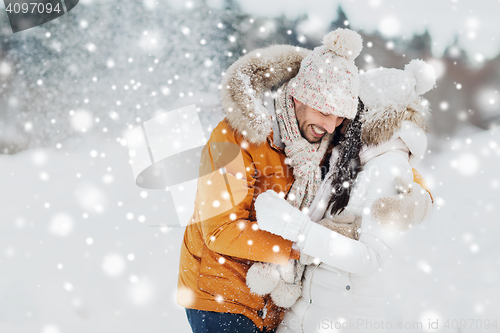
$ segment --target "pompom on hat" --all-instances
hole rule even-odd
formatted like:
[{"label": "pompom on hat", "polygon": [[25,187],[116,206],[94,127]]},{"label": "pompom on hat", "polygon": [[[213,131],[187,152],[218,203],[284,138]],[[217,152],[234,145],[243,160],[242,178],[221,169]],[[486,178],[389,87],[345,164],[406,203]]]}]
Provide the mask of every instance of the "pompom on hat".
[{"label": "pompom on hat", "polygon": [[367,109],[381,111],[387,109],[406,110],[407,106],[418,104],[421,95],[429,91],[434,87],[436,80],[436,76],[434,68],[422,60],[416,59],[406,65],[404,70],[389,68],[380,68],[370,70],[360,75],[360,85],[359,96]]},{"label": "pompom on hat", "polygon": [[290,80],[291,95],[301,102],[320,112],[350,119],[354,118],[357,112],[359,79],[357,68],[354,63],[354,59],[358,56],[362,48],[362,39],[360,35],[352,30],[339,28],[329,33],[323,38],[322,45],[316,48],[306,57],[302,60],[299,72],[294,78]]}]

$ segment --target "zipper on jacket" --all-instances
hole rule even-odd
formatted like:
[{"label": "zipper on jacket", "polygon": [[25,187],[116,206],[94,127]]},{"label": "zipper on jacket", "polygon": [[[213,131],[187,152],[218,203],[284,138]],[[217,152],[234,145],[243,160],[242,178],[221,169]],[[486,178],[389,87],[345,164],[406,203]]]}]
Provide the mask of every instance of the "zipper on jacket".
[{"label": "zipper on jacket", "polygon": [[304,331],[304,319],[306,315],[306,313],[309,309],[312,303],[311,291],[312,281],[314,275],[316,270],[319,266],[321,263],[316,266],[311,274],[310,282],[309,287],[309,304],[305,310],[302,316],[300,324],[301,324],[301,329],[302,333],[309,333]]},{"label": "zipper on jacket", "polygon": [[309,296],[310,302],[308,303],[312,304],[311,290],[313,277],[315,273],[315,272],[321,264],[320,262],[314,269],[312,273],[311,274],[311,282],[309,286]]}]

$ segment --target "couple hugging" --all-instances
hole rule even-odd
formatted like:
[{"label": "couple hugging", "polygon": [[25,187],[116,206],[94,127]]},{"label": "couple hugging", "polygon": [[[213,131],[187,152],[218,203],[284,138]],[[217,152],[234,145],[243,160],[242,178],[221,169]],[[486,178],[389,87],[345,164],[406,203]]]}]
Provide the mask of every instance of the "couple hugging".
[{"label": "couple hugging", "polygon": [[[225,165],[225,183],[239,184],[241,191],[232,189],[231,195],[244,194],[230,209],[206,220],[201,217],[221,187],[214,186],[210,177],[199,180],[192,223],[187,226],[182,244],[179,272],[177,303],[184,307],[193,332],[349,332],[348,321],[371,321],[375,330],[384,319],[384,266],[393,251],[397,251],[399,235],[427,218],[432,210],[432,198],[423,180],[413,167],[422,159],[426,149],[426,127],[429,111],[421,96],[435,85],[435,75],[431,66],[420,60],[412,60],[403,70],[380,68],[359,74],[354,62],[363,47],[360,35],[350,29],[336,29],[324,37],[321,45],[313,50],[283,45],[276,45],[254,51],[242,57],[227,70],[221,84],[221,98],[226,117],[213,131],[201,157],[200,169]],[[239,146],[244,168],[224,163],[224,145],[214,143],[230,143]]]}]

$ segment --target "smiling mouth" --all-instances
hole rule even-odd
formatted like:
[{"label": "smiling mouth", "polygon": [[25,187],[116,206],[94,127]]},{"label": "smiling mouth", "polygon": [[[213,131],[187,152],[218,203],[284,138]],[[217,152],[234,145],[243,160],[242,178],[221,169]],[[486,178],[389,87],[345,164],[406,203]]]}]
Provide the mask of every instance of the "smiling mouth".
[{"label": "smiling mouth", "polygon": [[320,138],[318,137],[322,137],[325,133],[327,131],[323,130],[322,130],[318,127],[314,125],[311,125],[311,131],[314,136]]}]

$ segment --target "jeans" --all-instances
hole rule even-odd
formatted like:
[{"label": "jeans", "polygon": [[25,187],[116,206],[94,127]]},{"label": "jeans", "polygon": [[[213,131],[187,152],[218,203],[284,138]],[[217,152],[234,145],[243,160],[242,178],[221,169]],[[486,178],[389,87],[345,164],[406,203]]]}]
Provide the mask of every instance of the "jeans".
[{"label": "jeans", "polygon": [[[194,333],[259,333],[266,332],[260,330],[250,319],[243,315],[230,313],[222,313],[191,309],[186,308],[186,312],[188,320]],[[268,332],[270,333],[274,333],[277,329]]]}]

